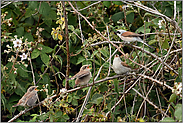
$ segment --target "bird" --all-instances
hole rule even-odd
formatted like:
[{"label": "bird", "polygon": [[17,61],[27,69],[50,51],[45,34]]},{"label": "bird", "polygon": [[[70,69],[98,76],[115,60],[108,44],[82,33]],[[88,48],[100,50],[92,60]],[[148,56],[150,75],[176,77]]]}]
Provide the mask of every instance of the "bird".
[{"label": "bird", "polygon": [[124,41],[129,43],[132,42],[136,42],[137,41],[142,43],[153,49],[156,49],[154,48],[143,41],[140,37],[141,35],[136,33],[124,30],[118,30],[114,33],[117,35]]},{"label": "bird", "polygon": [[113,60],[113,64],[112,67],[115,73],[118,74],[125,74],[132,71],[135,71],[131,69],[131,67],[124,62],[122,62],[118,54],[116,54]]},{"label": "bird", "polygon": [[80,69],[80,71],[72,77],[69,79],[72,80],[76,78],[75,82],[75,86],[74,87],[76,87],[78,85],[80,85],[81,88],[81,85],[85,85],[88,84],[89,81],[92,76],[91,71],[90,73],[91,68],[88,67],[91,65],[83,65]]},{"label": "bird", "polygon": [[12,106],[13,107],[22,106],[26,107],[27,105],[29,107],[34,106],[36,101],[37,101],[38,97],[37,92],[40,91],[36,88],[39,86],[32,86],[28,88],[27,91],[19,101],[18,103]]}]

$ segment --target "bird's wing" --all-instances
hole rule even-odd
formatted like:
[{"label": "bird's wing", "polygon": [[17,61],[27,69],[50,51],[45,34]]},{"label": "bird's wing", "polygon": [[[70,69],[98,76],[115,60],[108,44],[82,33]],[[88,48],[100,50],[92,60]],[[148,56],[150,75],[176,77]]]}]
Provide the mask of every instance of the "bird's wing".
[{"label": "bird's wing", "polygon": [[139,34],[127,31],[127,34],[126,32],[121,35],[124,37],[139,37],[141,35]]},{"label": "bird's wing", "polygon": [[122,65],[126,67],[131,68],[129,65],[124,62],[121,62]]},{"label": "bird's wing", "polygon": [[80,79],[90,74],[90,72],[88,71],[80,71],[76,76],[75,78],[79,78]]},{"label": "bird's wing", "polygon": [[37,92],[31,92],[33,93],[29,93],[31,94],[27,96],[30,96],[26,99],[25,103],[29,106],[33,106],[37,100]]}]

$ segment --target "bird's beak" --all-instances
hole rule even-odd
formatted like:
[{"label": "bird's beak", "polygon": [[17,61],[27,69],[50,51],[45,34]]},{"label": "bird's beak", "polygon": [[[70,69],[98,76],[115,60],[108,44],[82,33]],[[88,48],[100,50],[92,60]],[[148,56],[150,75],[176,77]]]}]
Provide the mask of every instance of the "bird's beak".
[{"label": "bird's beak", "polygon": [[89,67],[91,65],[89,64],[87,68],[88,69],[93,69]]},{"label": "bird's beak", "polygon": [[40,90],[38,89],[36,89],[40,86],[36,86],[35,90],[38,91]]}]

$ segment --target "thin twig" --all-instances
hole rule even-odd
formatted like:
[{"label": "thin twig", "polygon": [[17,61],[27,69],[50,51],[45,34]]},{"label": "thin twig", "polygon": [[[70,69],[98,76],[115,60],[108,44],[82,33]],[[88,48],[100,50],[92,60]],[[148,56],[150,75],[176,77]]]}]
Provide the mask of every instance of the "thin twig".
[{"label": "thin twig", "polygon": [[41,7],[41,3],[43,2],[40,1],[39,7],[38,11],[34,14],[31,15],[33,16],[39,13]]},{"label": "thin twig", "polygon": [[169,117],[166,113],[161,110],[154,104],[152,104],[154,103],[150,101],[139,93],[136,89],[132,88],[137,94],[147,101],[150,105],[154,106],[154,108],[158,110],[166,116]]}]

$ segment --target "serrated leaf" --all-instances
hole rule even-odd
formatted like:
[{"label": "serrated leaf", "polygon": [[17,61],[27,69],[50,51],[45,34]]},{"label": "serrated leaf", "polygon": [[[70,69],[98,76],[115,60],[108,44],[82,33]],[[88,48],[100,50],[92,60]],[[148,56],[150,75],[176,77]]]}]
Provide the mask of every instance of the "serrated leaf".
[{"label": "serrated leaf", "polygon": [[34,49],[32,53],[31,54],[31,59],[35,59],[36,58],[40,55],[40,51],[38,49]]},{"label": "serrated leaf", "polygon": [[173,102],[176,98],[177,96],[174,92],[170,97],[169,102]]},{"label": "serrated leaf", "polygon": [[40,54],[42,62],[46,65],[48,65],[49,61],[49,56],[47,54],[43,53]]}]

